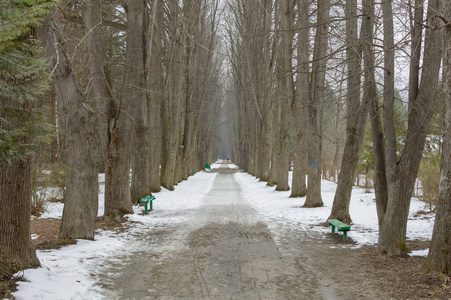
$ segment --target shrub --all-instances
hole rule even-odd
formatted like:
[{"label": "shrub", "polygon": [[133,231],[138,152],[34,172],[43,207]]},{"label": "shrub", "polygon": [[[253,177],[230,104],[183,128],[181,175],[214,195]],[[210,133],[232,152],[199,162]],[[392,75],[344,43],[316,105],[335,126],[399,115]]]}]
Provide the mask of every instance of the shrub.
[{"label": "shrub", "polygon": [[47,168],[37,168],[33,170],[32,185],[32,215],[39,216],[44,210],[45,201],[60,202],[64,202],[67,172],[65,166],[57,163]]},{"label": "shrub", "polygon": [[439,188],[440,174],[440,163],[439,159],[428,158],[422,160],[418,173],[418,177],[421,182],[421,186],[423,194],[423,201],[427,203],[430,211],[435,211],[435,207],[438,201]]}]

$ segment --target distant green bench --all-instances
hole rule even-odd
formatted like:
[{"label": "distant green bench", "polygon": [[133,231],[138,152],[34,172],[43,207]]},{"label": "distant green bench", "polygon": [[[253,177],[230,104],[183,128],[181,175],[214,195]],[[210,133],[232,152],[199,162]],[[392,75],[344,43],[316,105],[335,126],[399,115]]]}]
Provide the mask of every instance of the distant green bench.
[{"label": "distant green bench", "polygon": [[342,231],[343,233],[343,240],[346,241],[347,239],[347,231],[349,231],[351,227],[351,226],[344,223],[338,220],[334,219],[329,219],[328,221],[329,223],[332,227],[332,231],[333,235],[335,232],[335,228],[337,228],[338,231]]},{"label": "distant green bench", "polygon": [[139,202],[141,206],[145,206],[145,209],[144,214],[148,214],[148,206],[149,204],[149,209],[150,211],[153,210],[153,206],[152,203],[156,198],[153,196],[147,196],[143,198],[139,201]]},{"label": "distant green bench", "polygon": [[210,169],[211,171],[211,166],[207,163],[206,162],[205,167],[206,169]]}]

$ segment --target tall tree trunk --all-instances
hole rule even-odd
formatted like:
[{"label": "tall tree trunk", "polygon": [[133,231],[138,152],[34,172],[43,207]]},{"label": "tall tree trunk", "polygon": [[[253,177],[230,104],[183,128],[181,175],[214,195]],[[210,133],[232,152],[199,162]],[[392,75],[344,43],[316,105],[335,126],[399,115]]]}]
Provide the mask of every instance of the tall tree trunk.
[{"label": "tall tree trunk", "polygon": [[[442,43],[442,37],[440,28],[441,22],[438,15],[439,5],[439,0],[430,0],[428,4],[428,22],[426,32],[421,83],[417,95],[413,103],[409,103],[408,129],[404,149],[399,160],[397,162],[396,153],[393,149],[393,134],[394,130],[389,128],[388,133],[386,149],[380,148],[375,148],[375,152],[386,153],[385,166],[386,182],[376,188],[376,204],[378,208],[379,228],[378,252],[392,255],[405,251],[409,251],[406,241],[406,229],[411,197],[415,182],[431,117],[434,96],[438,80],[442,54],[442,47],[436,47]],[[391,98],[384,98],[384,109],[388,110],[384,115],[384,124],[391,126],[385,118],[390,118],[390,111],[394,108],[390,106],[393,102]],[[386,186],[387,198],[383,195],[378,195]],[[373,128],[373,134],[381,134],[382,130]],[[377,163],[376,168],[380,168],[384,161]],[[374,146],[383,147],[382,143]],[[382,182],[374,182],[380,185]]]},{"label": "tall tree trunk", "polygon": [[2,213],[0,220],[0,279],[11,276],[18,271],[27,268],[38,267],[40,264],[34,248],[31,243],[30,230],[31,200],[31,182],[32,178],[31,174],[32,170],[31,157],[24,160],[14,159],[9,163],[5,161],[0,162],[0,210]]},{"label": "tall tree trunk", "polygon": [[411,56],[409,72],[409,102],[413,102],[416,97],[417,97],[419,84],[420,66],[421,51],[422,47],[424,5],[424,0],[415,0],[414,13],[412,17],[411,26],[411,34],[412,38],[411,45]]},{"label": "tall tree trunk", "polygon": [[271,137],[272,141],[271,142],[272,146],[271,151],[271,166],[269,179],[267,185],[269,186],[273,186],[277,184],[278,167],[279,163],[279,155],[280,141],[279,143],[280,126],[281,110],[279,101],[274,101],[273,105],[274,107],[272,111],[273,115],[271,119],[272,125]]},{"label": "tall tree trunk", "polygon": [[[104,49],[103,40],[96,35],[91,36],[91,33],[101,30],[102,23],[101,10],[102,0],[86,0],[85,5],[85,30],[89,33],[87,36],[90,71],[92,82],[92,88],[96,98],[98,114],[108,116],[104,121],[108,124],[100,126],[101,130],[107,129],[105,192],[105,214],[120,215],[133,212],[131,204],[130,183],[130,169],[131,147],[134,135],[134,120],[136,96],[133,85],[142,80],[138,74],[142,67],[143,60],[142,37],[143,19],[141,14],[144,8],[139,12],[135,11],[137,5],[139,10],[139,3],[130,2],[130,7],[127,14],[127,38],[126,59],[122,92],[120,101],[114,99],[105,75],[104,66]],[[105,133],[101,132],[100,137]]]},{"label": "tall tree trunk", "polygon": [[152,27],[150,31],[149,38],[151,42],[147,64],[147,100],[149,103],[148,117],[150,145],[149,162],[149,188],[151,192],[159,192],[161,189],[160,170],[162,146],[162,130],[161,107],[164,96],[164,87],[163,68],[161,60],[163,53],[161,44],[163,25],[163,4],[161,0],[154,0],[152,8],[152,19],[151,23]]},{"label": "tall tree trunk", "polygon": [[[360,103],[360,75],[361,69],[357,25],[358,18],[357,13],[357,2],[349,0],[346,3],[345,17],[346,15],[346,42],[347,68],[348,72],[347,79],[347,115],[346,138],[340,172],[338,176],[338,183],[335,195],[331,214],[328,219],[338,219],[348,224],[352,221],[349,212],[349,208],[355,171],[358,165],[358,157],[360,148],[362,144],[365,132],[365,128],[370,93],[365,92],[362,103]],[[367,30],[369,29],[363,26],[373,26],[364,21],[365,23],[361,28]],[[364,67],[369,71],[364,74],[369,74],[371,66],[368,64]]]},{"label": "tall tree trunk", "polygon": [[279,101],[280,101],[281,114],[280,135],[279,139],[280,146],[277,184],[276,191],[286,191],[290,189],[288,182],[288,174],[290,166],[290,137],[291,115],[291,107],[294,100],[294,87],[292,69],[292,39],[295,0],[282,0],[281,10],[282,9],[280,16],[281,18],[281,28],[282,32],[281,37],[281,56],[279,60],[279,83],[282,87]]},{"label": "tall tree trunk", "polygon": [[97,110],[98,134],[100,140],[103,165],[106,165],[108,134],[108,126],[109,118],[112,114],[111,107],[107,104],[111,101],[112,96],[106,80],[105,68],[106,66],[105,59],[106,53],[104,45],[105,39],[102,29],[102,0],[84,0],[84,24],[88,51],[90,80],[92,88],[92,94],[95,100],[95,105]]},{"label": "tall tree trunk", "polygon": [[261,156],[260,161],[260,181],[269,181],[271,154],[271,128],[270,130],[271,122],[271,108],[272,90],[271,71],[272,66],[271,57],[271,40],[269,35],[266,34],[271,31],[272,21],[272,0],[264,0],[262,16],[263,18],[263,33],[266,37],[262,44],[262,63],[263,67],[262,76],[262,114],[263,118],[261,122],[261,135],[260,152]]},{"label": "tall tree trunk", "polygon": [[185,110],[184,133],[183,145],[185,154],[186,168],[186,172],[185,176],[189,176],[192,172],[197,171],[196,158],[196,147],[195,128],[196,112],[195,108],[196,102],[196,97],[197,79],[196,74],[197,49],[198,45],[194,42],[192,37],[195,33],[196,23],[193,11],[200,11],[200,1],[187,0],[183,0],[183,10],[185,18],[185,23],[187,28],[184,32],[183,37],[185,52],[183,61],[184,83]]},{"label": "tall tree trunk", "polygon": [[[163,105],[163,136],[164,134],[163,143],[163,151],[162,178],[161,180],[162,186],[169,190],[174,190],[175,178],[176,158],[178,149],[177,144],[179,136],[180,108],[180,98],[179,93],[180,89],[178,77],[179,72],[176,66],[172,66],[169,82],[171,82],[171,86],[169,87],[169,92],[166,101]],[[178,62],[174,62],[174,64],[179,64],[179,59]],[[177,57],[179,54],[175,54]]]},{"label": "tall tree trunk", "polygon": [[309,42],[309,31],[310,27],[309,20],[309,0],[298,0],[298,18],[299,32],[297,50],[297,62],[298,66],[296,80],[296,91],[295,100],[292,106],[293,121],[295,133],[294,148],[294,162],[292,182],[292,191],[290,197],[303,197],[307,194],[306,175],[308,171],[307,166],[308,161],[307,152],[307,128],[306,124],[308,119],[306,107],[309,97]]},{"label": "tall tree trunk", "polygon": [[337,103],[337,107],[335,125],[334,131],[335,141],[335,147],[334,156],[329,176],[329,181],[332,180],[333,182],[337,182],[337,176],[339,164],[338,163],[340,151],[340,144],[339,131],[341,115],[341,103],[340,103],[343,97],[342,92],[342,84],[340,84],[340,90]]},{"label": "tall tree trunk", "polygon": [[[384,106],[383,113],[385,140],[385,152],[386,166],[392,166],[396,164],[397,156],[395,127],[394,120],[394,88],[395,90],[394,81],[394,65],[395,59],[394,36],[393,19],[392,2],[389,0],[382,0],[383,24],[383,28],[384,36],[383,40],[384,54],[384,79],[383,100]],[[396,175],[395,168],[388,167],[390,168],[386,168],[388,182],[395,180]]]},{"label": "tall tree trunk", "polygon": [[141,91],[138,87],[142,87],[144,78],[143,73],[143,21],[144,5],[143,1],[137,0],[128,0],[127,5],[127,32],[125,61],[123,85],[120,97],[120,102],[116,110],[116,114],[110,125],[110,137],[107,149],[108,155],[105,195],[105,214],[110,215],[132,213],[130,186],[130,163],[136,116],[139,105],[143,99]]},{"label": "tall tree trunk", "polygon": [[444,84],[444,102],[445,106],[443,148],[442,152],[439,200],[436,209],[436,216],[430,250],[425,266],[427,271],[445,274],[451,277],[451,182],[451,8],[448,2],[443,0],[441,3],[440,10],[443,14],[447,24],[445,28],[444,49],[446,49],[443,62],[444,66],[443,76]]},{"label": "tall tree trunk", "polygon": [[[143,42],[141,51],[142,57],[141,61],[138,66],[142,68],[135,70],[138,80],[135,84],[135,98],[137,102],[135,112],[135,137],[133,141],[133,147],[131,195],[131,199],[132,203],[136,203],[144,197],[151,194],[150,187],[150,144],[148,112],[148,103],[145,89],[147,84],[146,78],[150,72],[150,63],[152,36],[148,31],[151,30],[150,24],[155,21],[148,17],[149,12],[143,4],[142,23],[141,32]],[[143,39],[149,37],[149,42]],[[138,1],[145,1],[143,0],[135,0]]]},{"label": "tall tree trunk", "polygon": [[325,79],[325,71],[327,59],[328,40],[329,18],[330,7],[329,0],[318,0],[317,22],[314,51],[312,71],[312,79],[310,85],[310,98],[308,102],[308,155],[309,159],[308,188],[307,196],[304,207],[314,207],[323,206],[323,202],[321,196],[321,161],[322,143],[321,120],[321,104],[324,99]]},{"label": "tall tree trunk", "polygon": [[43,27],[46,34],[47,53],[52,59],[52,69],[54,69],[54,79],[55,93],[58,104],[58,109],[66,138],[67,166],[68,171],[65,198],[65,202],[59,236],[63,238],[82,239],[94,239],[96,218],[98,209],[98,175],[97,138],[96,121],[94,117],[94,111],[79,90],[77,84],[71,63],[64,48],[61,28],[55,12],[53,18],[47,20]]},{"label": "tall tree trunk", "polygon": [[165,80],[166,99],[162,106],[163,138],[162,167],[162,175],[161,182],[162,186],[169,190],[174,190],[176,161],[178,147],[180,115],[181,107],[181,75],[182,49],[179,41],[180,35],[178,31],[179,21],[179,6],[178,2],[171,0],[169,4],[172,20],[170,25],[171,45],[169,51],[169,59],[167,69],[167,77]]},{"label": "tall tree trunk", "polygon": [[375,59],[373,45],[374,7],[374,0],[364,0],[363,5],[362,36],[362,43],[365,79],[363,91],[365,96],[367,94],[370,99],[370,108],[369,115],[371,123],[372,136],[374,155],[375,166],[374,171],[374,186],[377,197],[377,210],[379,218],[379,224],[382,220],[381,219],[386,208],[388,196],[387,193],[387,186],[385,168],[385,161],[384,140],[380,115],[380,108],[377,95],[377,91],[374,72],[375,72]]}]

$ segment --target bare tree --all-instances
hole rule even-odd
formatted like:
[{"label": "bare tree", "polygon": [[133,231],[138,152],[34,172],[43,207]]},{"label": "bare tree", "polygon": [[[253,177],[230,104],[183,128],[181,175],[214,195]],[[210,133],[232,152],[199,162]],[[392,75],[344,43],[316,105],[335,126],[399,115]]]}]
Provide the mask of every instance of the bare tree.
[{"label": "bare tree", "polygon": [[[139,106],[145,99],[142,94],[144,76],[143,75],[143,55],[144,1],[128,1],[126,6],[127,20],[127,34],[124,73],[121,92],[117,98],[113,93],[112,88],[105,73],[104,47],[102,39],[90,39],[88,34],[88,46],[90,58],[90,72],[92,80],[92,85],[96,98],[98,113],[107,116],[107,147],[105,195],[105,214],[119,214],[132,213],[130,186],[130,165],[136,117]],[[91,11],[101,6],[103,2],[96,0],[91,0],[96,2],[92,5],[86,5],[85,22],[87,31],[95,31],[98,26],[102,26],[101,10]]]},{"label": "bare tree", "polygon": [[[375,157],[375,184],[376,200],[379,222],[379,232],[378,253],[397,254],[404,251],[409,251],[406,242],[406,230],[410,201],[416,178],[430,121],[431,120],[434,94],[437,85],[442,53],[441,44],[442,38],[440,30],[441,22],[437,14],[439,7],[439,0],[428,1],[428,18],[425,38],[422,74],[417,96],[410,99],[414,102],[409,102],[408,126],[406,140],[403,150],[398,160],[395,141],[393,117],[393,100],[391,96],[391,70],[392,59],[388,53],[392,49],[390,38],[392,25],[388,24],[384,26],[384,35],[388,35],[387,40],[384,40],[384,53],[387,57],[385,63],[385,81],[388,85],[384,94],[384,118],[385,138],[381,125],[380,106],[375,96],[371,103],[370,117],[373,136],[373,145]],[[393,17],[390,13],[390,8],[385,7],[383,13],[387,14],[384,18],[384,22],[393,22]],[[383,2],[384,6],[391,6],[391,2]]]},{"label": "bare tree", "polygon": [[277,85],[281,87],[278,101],[280,106],[280,115],[279,154],[278,152],[279,159],[276,190],[281,191],[285,191],[289,190],[288,179],[288,173],[290,166],[290,151],[289,147],[290,143],[291,111],[290,109],[295,99],[294,92],[294,83],[292,71],[293,43],[293,26],[295,14],[294,10],[296,2],[295,0],[280,0],[280,5],[281,11],[280,16],[281,44],[279,61],[276,68],[277,76]]},{"label": "bare tree", "polygon": [[[358,39],[358,24],[357,2],[348,0],[345,7],[346,27],[346,48],[347,70],[347,92],[346,96],[347,102],[347,112],[346,139],[340,171],[338,177],[338,184],[334,199],[331,215],[330,214],[329,219],[338,219],[346,223],[350,223],[349,207],[355,171],[358,165],[359,150],[363,141],[370,97],[370,93],[366,92],[361,103],[360,96],[360,76],[361,68],[360,64],[361,60],[360,47]],[[372,66],[365,64],[365,73],[368,76],[371,71]],[[373,26],[364,21],[361,29],[369,30],[368,26]],[[364,38],[370,39],[369,35]],[[370,84],[365,86],[371,88]],[[365,34],[370,34],[370,32],[365,32]],[[369,78],[366,79],[368,83]]]},{"label": "bare tree", "polygon": [[444,49],[446,49],[443,62],[443,72],[445,103],[444,131],[443,143],[439,196],[439,200],[436,210],[436,216],[430,250],[425,266],[426,270],[430,272],[442,273],[451,276],[451,199],[450,195],[451,187],[451,162],[450,158],[451,148],[451,25],[451,8],[447,1],[440,1],[440,8],[441,16],[446,25],[444,29]]},{"label": "bare tree", "polygon": [[59,237],[68,238],[94,239],[95,231],[95,224],[98,208],[98,181],[97,176],[99,159],[97,155],[98,133],[94,110],[79,89],[68,51],[65,47],[65,38],[55,11],[52,16],[48,19],[43,27],[47,48],[47,55],[52,59],[52,68],[54,72],[53,84],[55,88],[55,96],[57,100],[60,119],[66,139],[67,163],[67,181],[64,207]]},{"label": "bare tree", "polygon": [[162,123],[163,127],[162,134],[163,139],[162,162],[162,173],[161,182],[162,186],[170,190],[174,190],[176,161],[181,118],[181,111],[183,102],[182,95],[182,75],[181,64],[183,59],[182,56],[181,32],[179,29],[182,24],[179,5],[178,1],[172,0],[167,0],[167,16],[168,20],[167,29],[167,33],[168,39],[165,46],[166,55],[165,60],[166,75],[164,87],[165,93],[165,101],[162,102]]},{"label": "bare tree", "polygon": [[163,67],[161,59],[163,56],[163,51],[162,42],[164,33],[163,4],[163,0],[153,0],[151,8],[151,19],[148,25],[150,28],[147,32],[147,37],[150,41],[149,45],[148,54],[146,57],[146,83],[147,99],[149,103],[148,116],[150,146],[149,161],[149,186],[151,192],[159,192],[161,189],[160,170],[162,150],[162,131],[161,108],[164,97],[164,80]]},{"label": "bare tree", "polygon": [[[252,174],[263,180],[270,180],[276,173],[278,162],[278,151],[272,146],[275,144],[279,145],[279,122],[273,122],[274,113],[278,114],[278,107],[273,98],[274,83],[272,79],[275,75],[273,71],[276,57],[281,61],[283,55],[276,54],[273,48],[276,43],[271,43],[275,39],[271,33],[271,29],[273,25],[273,1],[265,0],[255,0],[251,1],[239,1],[229,6],[234,23],[230,25],[230,37],[233,42],[232,55],[232,62],[234,69],[233,75],[235,80],[235,95],[241,106],[240,112],[241,114],[240,139],[242,139],[240,152],[243,156],[240,164]],[[271,154],[277,163],[272,163],[270,172],[270,164]],[[288,165],[286,170],[288,175]]]},{"label": "bare tree", "polygon": [[272,65],[274,64],[272,60],[276,56],[271,54],[271,35],[269,34],[272,25],[273,1],[271,0],[265,0],[262,4],[262,21],[263,21],[261,34],[262,44],[262,64],[261,69],[262,83],[261,87],[262,91],[261,96],[262,119],[260,131],[261,137],[260,136],[259,152],[260,180],[265,181],[269,180],[271,153],[271,115],[272,83]]},{"label": "bare tree", "polygon": [[309,19],[309,0],[298,0],[297,8],[298,16],[298,24],[297,59],[296,90],[295,99],[292,108],[292,115],[295,133],[294,144],[294,161],[292,183],[292,191],[290,197],[304,197],[307,193],[306,179],[308,158],[306,154],[307,152],[307,111],[306,109],[309,97],[309,44],[302,41],[309,41],[309,32],[310,28]]},{"label": "bare tree", "polygon": [[[324,100],[325,80],[325,75],[327,58],[328,42],[329,17],[330,5],[329,0],[319,0],[317,10],[317,20],[311,80],[310,85],[310,95],[307,108],[308,112],[308,155],[309,161],[308,184],[307,198],[304,204],[305,207],[313,207],[322,206],[323,202],[321,196],[321,162],[322,144],[321,119],[320,117],[322,100]],[[303,42],[308,44],[308,41]]]},{"label": "bare tree", "polygon": [[[133,67],[137,67],[134,76],[137,81],[134,84],[134,89],[133,94],[136,102],[135,113],[135,138],[133,139],[132,168],[131,199],[132,203],[136,203],[142,198],[151,194],[150,183],[150,149],[149,116],[149,105],[146,90],[147,85],[146,81],[151,71],[150,60],[152,48],[151,47],[153,37],[151,33],[155,15],[151,16],[146,0],[136,0],[144,3],[139,7],[144,9],[137,17],[142,19],[141,22],[133,35],[141,34],[141,39],[142,43],[141,48],[135,55],[135,59],[140,61]],[[149,37],[148,41],[143,37]],[[128,34],[132,34],[130,31]]]}]

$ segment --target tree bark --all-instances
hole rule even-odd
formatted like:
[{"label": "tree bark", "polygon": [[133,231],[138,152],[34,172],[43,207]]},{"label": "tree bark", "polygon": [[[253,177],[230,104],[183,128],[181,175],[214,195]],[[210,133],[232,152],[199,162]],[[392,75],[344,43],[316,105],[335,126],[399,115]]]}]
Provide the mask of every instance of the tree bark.
[{"label": "tree bark", "polygon": [[42,28],[45,33],[48,56],[52,58],[52,69],[54,69],[54,80],[55,94],[58,104],[58,109],[66,138],[67,164],[67,180],[65,198],[65,202],[59,236],[66,239],[94,239],[95,231],[95,224],[98,208],[98,163],[99,159],[96,155],[97,151],[97,124],[94,117],[94,111],[79,90],[71,63],[64,48],[61,27],[55,12],[53,16],[46,21]]},{"label": "tree bark", "polygon": [[280,16],[281,18],[281,47],[280,52],[281,56],[279,60],[279,83],[281,86],[281,92],[279,97],[281,113],[280,126],[280,133],[279,140],[280,146],[277,184],[276,191],[288,191],[290,188],[288,182],[288,176],[290,165],[290,137],[291,115],[291,109],[294,98],[294,86],[292,70],[292,50],[294,12],[295,0],[282,0],[281,10],[282,9]]},{"label": "tree bark", "polygon": [[84,24],[88,51],[89,65],[89,72],[92,94],[95,100],[95,106],[97,110],[98,134],[100,141],[103,165],[106,165],[108,137],[108,126],[109,118],[113,113],[108,103],[111,102],[112,97],[111,92],[106,79],[106,58],[105,60],[106,53],[104,44],[106,39],[102,30],[102,0],[84,0]]},{"label": "tree bark", "polygon": [[294,162],[292,180],[292,191],[290,197],[304,197],[307,193],[306,176],[308,171],[307,166],[308,162],[307,137],[307,121],[308,119],[306,107],[309,99],[309,47],[309,32],[310,28],[309,19],[309,0],[298,0],[298,18],[299,32],[297,50],[297,62],[296,91],[295,100],[292,106],[293,121],[295,133],[294,148]]},{"label": "tree bark", "polygon": [[263,34],[267,36],[264,41],[263,46],[263,76],[262,83],[263,87],[262,98],[263,105],[262,106],[262,114],[263,116],[261,132],[262,135],[260,149],[261,147],[261,175],[260,179],[263,181],[268,181],[269,179],[271,155],[271,131],[270,127],[271,117],[271,109],[272,81],[271,79],[272,75],[271,70],[272,66],[271,49],[271,39],[267,33],[271,32],[272,20],[272,14],[273,10],[272,5],[273,0],[264,0],[264,10],[262,14],[264,19],[263,30]]},{"label": "tree bark", "polygon": [[427,271],[434,273],[441,273],[451,277],[451,8],[446,1],[441,1],[440,9],[447,21],[444,31],[444,45],[446,50],[443,61],[444,99],[445,108],[443,145],[441,163],[441,171],[439,193],[439,200],[436,209],[436,216],[431,244],[428,257],[424,266]]},{"label": "tree bark", "polygon": [[143,86],[142,80],[144,80],[142,72],[143,68],[143,19],[144,5],[143,1],[137,0],[127,0],[127,32],[124,76],[122,90],[120,97],[120,102],[116,108],[115,115],[110,122],[110,137],[107,149],[108,153],[105,194],[105,215],[121,215],[129,213],[133,213],[131,202],[130,183],[130,163],[136,116],[139,102],[143,101],[139,87]]},{"label": "tree bark", "polygon": [[279,140],[280,124],[280,110],[281,112],[280,103],[274,101],[273,105],[271,123],[272,123],[271,132],[271,142],[272,146],[271,151],[271,165],[268,183],[266,184],[269,186],[275,186],[277,183],[277,173],[279,161],[278,155],[280,146]]},{"label": "tree bark", "polygon": [[179,21],[179,2],[171,0],[168,5],[171,16],[171,24],[169,25],[170,43],[170,48],[168,49],[168,64],[166,67],[167,78],[165,80],[165,92],[166,90],[165,100],[162,104],[163,140],[162,165],[162,175],[161,182],[162,186],[169,190],[174,190],[175,178],[176,158],[178,149],[177,144],[179,136],[179,128],[181,105],[181,74],[182,50],[179,42],[180,34],[178,31]]},{"label": "tree bark", "polygon": [[[149,41],[142,39],[149,36],[150,24],[155,21],[148,17],[149,12],[143,4],[142,7],[143,11],[140,16],[143,23],[141,28],[137,29],[141,31],[142,50],[137,55],[136,59],[139,60],[135,67],[140,68],[135,70],[138,81],[134,83],[135,87],[134,95],[136,100],[135,119],[135,137],[133,140],[133,154],[131,193],[131,199],[132,203],[138,203],[140,199],[151,194],[150,187],[150,144],[148,112],[149,104],[147,100],[146,89],[146,78],[150,72],[150,63],[145,66],[145,62],[150,62],[152,37],[151,36]],[[139,55],[143,55],[140,61]],[[142,2],[145,0],[136,0]]]},{"label": "tree bark", "polygon": [[[396,150],[394,154],[392,137],[387,138],[387,149],[383,149],[383,143],[375,144],[375,152],[391,157],[377,163],[376,167],[380,173],[384,163],[386,182],[376,181],[376,204],[378,208],[379,228],[378,252],[391,255],[409,251],[406,241],[406,229],[411,198],[431,118],[434,96],[438,80],[442,54],[442,37],[440,29],[441,23],[438,13],[439,7],[439,0],[428,1],[428,20],[425,39],[425,48],[423,60],[423,67],[420,86],[414,102],[409,104],[408,126],[405,146],[400,158],[396,161]],[[394,101],[389,98],[384,98],[384,109],[391,110],[390,104]],[[382,136],[380,128],[376,129],[372,126],[373,133]],[[384,119],[384,123],[389,122]]]},{"label": "tree bark", "polygon": [[[328,219],[338,219],[346,223],[350,224],[352,220],[349,212],[349,208],[354,178],[359,159],[359,151],[363,141],[370,93],[365,92],[361,104],[360,101],[360,71],[361,73],[359,46],[357,28],[358,19],[357,10],[357,2],[349,0],[346,3],[345,15],[346,19],[346,45],[347,67],[348,72],[347,77],[347,113],[346,138],[341,167],[338,177],[338,183],[335,195],[331,214]],[[365,74],[369,74],[371,66],[367,64]],[[365,23],[362,27],[362,31],[365,26],[370,26]]]},{"label": "tree bark", "polygon": [[330,7],[329,0],[319,0],[317,12],[317,24],[313,59],[312,74],[312,79],[310,85],[310,96],[308,104],[308,150],[309,164],[307,197],[303,207],[314,207],[323,206],[323,202],[321,196],[321,164],[322,142],[321,119],[321,104],[324,99],[325,79],[325,71],[327,59],[328,41],[329,17]]},{"label": "tree bark", "polygon": [[32,178],[31,174],[32,170],[31,157],[24,160],[14,159],[9,163],[3,160],[0,164],[0,210],[2,213],[0,220],[0,279],[10,277],[19,270],[41,266],[31,242],[30,231],[31,199],[31,182]]},{"label": "tree bark", "polygon": [[163,26],[163,5],[161,0],[157,0],[153,2],[152,11],[152,19],[151,23],[152,27],[149,38],[151,41],[151,51],[149,51],[147,65],[147,100],[149,103],[148,117],[150,145],[149,172],[149,188],[151,192],[159,192],[161,189],[161,177],[160,173],[162,146],[162,131],[161,108],[162,102],[164,98],[164,87],[163,68],[161,60],[163,53],[161,42],[163,38],[162,34]]},{"label": "tree bark", "polygon": [[418,92],[420,69],[420,62],[422,45],[423,29],[424,1],[425,0],[415,0],[414,13],[412,20],[411,29],[411,34],[412,38],[411,45],[411,56],[409,72],[409,102],[413,102],[417,96]]},{"label": "tree bark", "polygon": [[[141,3],[130,1],[127,11],[127,39],[126,58],[122,91],[120,99],[114,99],[104,69],[104,49],[103,40],[94,36],[87,35],[90,72],[92,80],[92,88],[96,97],[97,107],[100,115],[106,115],[103,121],[108,125],[101,125],[101,130],[107,129],[105,189],[105,215],[121,215],[133,212],[131,204],[130,183],[130,162],[134,132],[134,118],[136,107],[136,91],[133,85],[143,80],[138,74],[142,67],[142,36],[143,20],[142,16],[143,8]],[[85,25],[87,32],[96,32],[102,23],[101,10],[97,9],[102,5],[102,0],[87,0],[85,8]],[[105,133],[100,132],[101,136]]]}]

